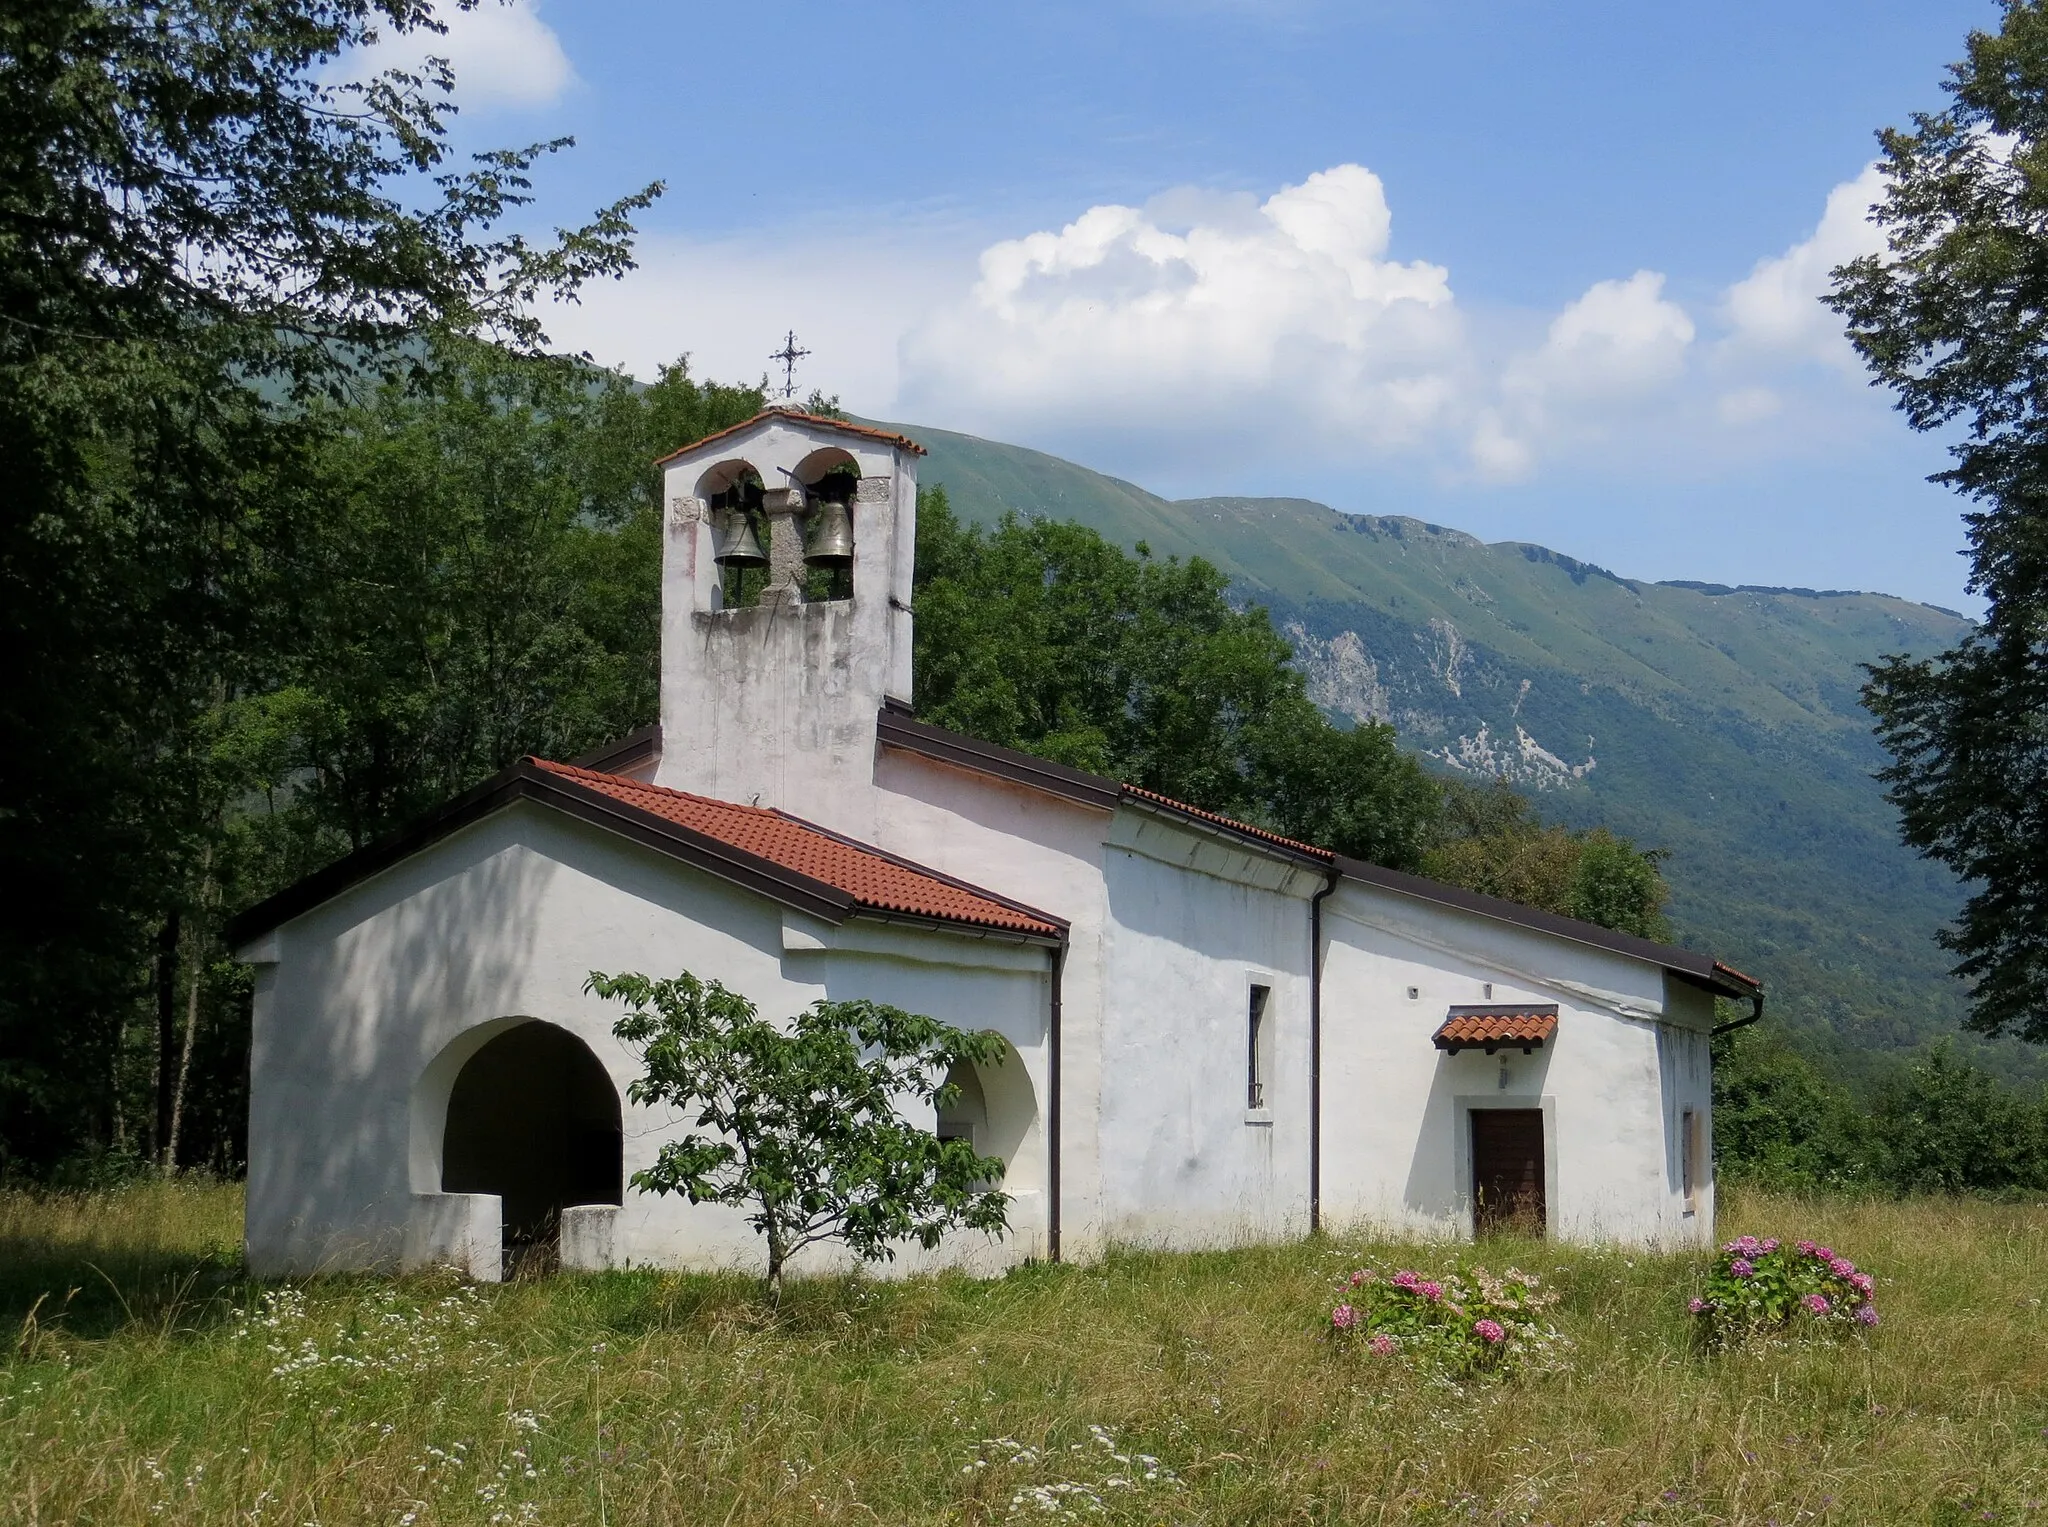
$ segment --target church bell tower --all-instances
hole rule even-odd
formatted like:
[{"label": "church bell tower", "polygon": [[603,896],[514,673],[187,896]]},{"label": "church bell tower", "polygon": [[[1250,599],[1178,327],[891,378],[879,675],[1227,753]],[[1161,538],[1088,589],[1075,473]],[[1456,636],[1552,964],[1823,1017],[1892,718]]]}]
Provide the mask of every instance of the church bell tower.
[{"label": "church bell tower", "polygon": [[924,449],[905,437],[775,404],[745,423],[706,438],[662,459],[664,523],[660,700],[663,744],[655,782],[744,804],[772,806],[851,833],[864,831],[872,786],[878,713],[885,703],[910,704],[912,671],[912,588],[916,526],[916,462]]}]

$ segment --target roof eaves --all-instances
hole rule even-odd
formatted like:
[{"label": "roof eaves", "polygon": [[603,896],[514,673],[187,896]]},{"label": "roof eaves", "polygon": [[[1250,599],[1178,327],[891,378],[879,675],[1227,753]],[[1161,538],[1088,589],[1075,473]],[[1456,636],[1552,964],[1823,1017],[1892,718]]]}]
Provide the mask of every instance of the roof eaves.
[{"label": "roof eaves", "polygon": [[1123,803],[1224,836],[1249,849],[1279,856],[1327,871],[1336,857],[1333,853],[1173,799],[1145,789],[1128,785],[1121,787]]},{"label": "roof eaves", "polygon": [[662,727],[656,722],[636,730],[570,760],[572,766],[602,773],[616,773],[622,769],[631,767],[659,754],[662,746]]},{"label": "roof eaves", "polygon": [[[1048,937],[1064,943],[1070,928],[1069,922],[1037,908],[865,842],[847,836],[778,808],[775,814],[806,829],[894,865],[979,898],[1041,924],[1046,931],[1041,934],[1005,929],[964,919],[936,919],[946,925],[1028,937]],[[909,914],[863,902],[859,904],[862,913],[926,921],[925,914]]]},{"label": "roof eaves", "polygon": [[230,948],[244,945],[467,826],[523,800],[545,805],[708,871],[793,908],[837,924],[854,911],[855,898],[836,887],[614,799],[523,761],[394,833],[302,879],[232,919],[224,932]]},{"label": "roof eaves", "polygon": [[1424,900],[1652,963],[1707,990],[1739,1000],[1751,1000],[1762,992],[1762,983],[1724,966],[1704,952],[1666,945],[1587,922],[1338,855],[1335,866],[1344,877]]},{"label": "roof eaves", "polygon": [[1020,784],[1084,806],[1113,811],[1123,800],[1123,786],[1080,770],[958,734],[914,719],[886,705],[878,714],[878,741],[882,744]]}]

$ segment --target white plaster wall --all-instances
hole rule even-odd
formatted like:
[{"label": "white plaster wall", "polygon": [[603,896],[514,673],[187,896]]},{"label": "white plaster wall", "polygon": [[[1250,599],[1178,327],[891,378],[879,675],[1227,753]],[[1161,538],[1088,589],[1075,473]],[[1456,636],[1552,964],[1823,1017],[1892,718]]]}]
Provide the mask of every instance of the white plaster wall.
[{"label": "white plaster wall", "polygon": [[[1705,1031],[1712,1018],[1711,1000],[1672,980],[1679,997],[1667,999],[1665,974],[1656,965],[1346,881],[1325,904],[1322,1205],[1329,1224],[1364,1223],[1428,1234],[1470,1234],[1470,1110],[1478,1106],[1544,1109],[1550,1233],[1567,1240],[1673,1243],[1710,1239],[1713,1231],[1711,1191],[1693,1216],[1684,1210],[1677,1125],[1682,1107],[1710,1108]],[[1438,1052],[1431,1039],[1452,1004],[1557,1003],[1558,1034],[1536,1053]]]},{"label": "white plaster wall", "polygon": [[1100,1246],[1104,1234],[1097,1125],[1100,1112],[1104,955],[1107,896],[1102,859],[1113,814],[894,748],[881,748],[874,762],[868,814],[843,830],[943,873],[954,875],[1067,920],[1070,925],[1062,988],[1061,1256],[1084,1260]]},{"label": "white plaster wall", "polygon": [[[1103,1233],[1111,1239],[1184,1247],[1279,1239],[1308,1229],[1310,961],[1308,899],[1323,883],[1322,875],[1222,844],[1215,836],[1128,808],[1119,813],[1106,863],[1110,920],[1105,934],[1099,1137]],[[1249,994],[1253,983],[1271,988],[1265,1015],[1272,1041],[1264,1107],[1253,1111],[1247,1098]]]},{"label": "white plaster wall", "polygon": [[[597,1055],[623,1096],[638,1066],[609,1030],[620,1010],[582,992],[591,969],[669,975],[686,968],[746,993],[768,1016],[787,1017],[821,996],[872,998],[1005,1035],[1035,1101],[1045,1097],[1046,953],[1042,948],[894,925],[792,921],[765,899],[541,807],[521,803],[475,824],[287,925],[262,944],[252,1043],[248,1253],[252,1269],[262,1275],[395,1266],[405,1249],[412,1195],[439,1191],[439,1124],[459,1061],[519,1018],[540,1018],[573,1032]],[[673,1266],[759,1266],[758,1241],[736,1211],[627,1191],[612,1234],[619,1260]],[[1043,1251],[1043,1135],[1018,1167],[1018,1234],[1000,1246],[966,1235],[931,1259],[913,1250],[895,1265],[909,1269],[944,1260],[989,1267]],[[625,1174],[645,1167],[688,1120],[623,1104]],[[801,1265],[831,1265],[825,1252]]]}]

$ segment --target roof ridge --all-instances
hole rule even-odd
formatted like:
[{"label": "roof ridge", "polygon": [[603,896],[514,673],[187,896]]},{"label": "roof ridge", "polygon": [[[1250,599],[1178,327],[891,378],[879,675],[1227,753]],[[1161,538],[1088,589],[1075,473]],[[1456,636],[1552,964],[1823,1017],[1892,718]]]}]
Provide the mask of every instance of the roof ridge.
[{"label": "roof ridge", "polygon": [[897,446],[920,456],[928,454],[925,447],[906,436],[850,421],[788,408],[764,408],[748,419],[701,437],[657,458],[654,464],[660,466],[697,451],[706,445],[724,439],[768,419],[788,419],[818,427],[832,429]]},{"label": "roof ridge", "polygon": [[[527,755],[528,761],[545,770],[570,777],[592,778],[622,787],[681,799],[734,811],[782,818],[806,826],[812,826],[773,808],[728,801],[718,797],[704,795],[583,766],[544,758],[537,755]],[[858,847],[868,847],[849,839]]]}]

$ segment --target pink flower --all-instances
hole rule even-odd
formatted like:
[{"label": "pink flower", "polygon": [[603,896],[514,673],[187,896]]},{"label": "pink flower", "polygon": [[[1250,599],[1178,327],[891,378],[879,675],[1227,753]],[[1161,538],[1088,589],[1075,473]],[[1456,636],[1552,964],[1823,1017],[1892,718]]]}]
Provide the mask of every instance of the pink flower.
[{"label": "pink flower", "polygon": [[1867,1273],[1859,1272],[1849,1276],[1847,1281],[1861,1293],[1867,1296],[1874,1291],[1874,1278]]},{"label": "pink flower", "polygon": [[1348,1286],[1354,1288],[1358,1287],[1366,1281],[1366,1275],[1363,1270],[1352,1272],[1348,1280]]},{"label": "pink flower", "polygon": [[1756,1237],[1747,1235],[1738,1238],[1733,1247],[1746,1257],[1752,1257],[1760,1253],[1763,1248]]},{"label": "pink flower", "polygon": [[1481,1318],[1474,1323],[1473,1332],[1490,1345],[1504,1341],[1506,1333],[1501,1325],[1491,1319]]},{"label": "pink flower", "polygon": [[1854,1318],[1861,1324],[1868,1327],[1875,1327],[1879,1322],[1879,1316],[1873,1304],[1865,1303],[1855,1311]]},{"label": "pink flower", "polygon": [[1816,1254],[1817,1250],[1816,1244],[1810,1240],[1801,1240],[1796,1243],[1797,1249],[1803,1254],[1811,1256]]},{"label": "pink flower", "polygon": [[1432,1281],[1419,1283],[1416,1290],[1427,1300],[1434,1303],[1440,1301],[1443,1296],[1442,1286],[1438,1283]]},{"label": "pink flower", "polygon": [[1832,1249],[1825,1246],[1815,1246],[1812,1253],[1817,1258],[1822,1261],[1832,1263],[1834,1256]]},{"label": "pink flower", "polygon": [[1780,1242],[1775,1238],[1765,1238],[1761,1243],[1761,1249],[1764,1254],[1775,1253],[1779,1248]]},{"label": "pink flower", "polygon": [[1695,1315],[1701,1314],[1706,1308],[1706,1302],[1701,1297],[1693,1297],[1688,1303],[1688,1313]]},{"label": "pink flower", "polygon": [[1331,1316],[1331,1323],[1337,1330],[1349,1330],[1355,1325],[1357,1317],[1354,1308],[1347,1303],[1336,1307]]},{"label": "pink flower", "polygon": [[1819,1293],[1812,1293],[1803,1297],[1801,1303],[1812,1315],[1819,1316],[1827,1314],[1830,1307],[1828,1299]]},{"label": "pink flower", "polygon": [[1738,1278],[1747,1278],[1753,1275],[1754,1269],[1752,1264],[1744,1258],[1738,1257],[1731,1261],[1729,1271],[1732,1276]]},{"label": "pink flower", "polygon": [[1839,1277],[1846,1279],[1855,1275],[1857,1270],[1852,1262],[1846,1258],[1837,1257],[1830,1260],[1829,1265],[1830,1271]]},{"label": "pink flower", "polygon": [[1384,1334],[1372,1336],[1368,1343],[1369,1349],[1376,1355],[1384,1357],[1392,1355],[1396,1349],[1396,1344],[1392,1338]]},{"label": "pink flower", "polygon": [[1396,1271],[1391,1280],[1392,1286],[1406,1290],[1414,1290],[1420,1281],[1418,1275],[1410,1270]]}]

